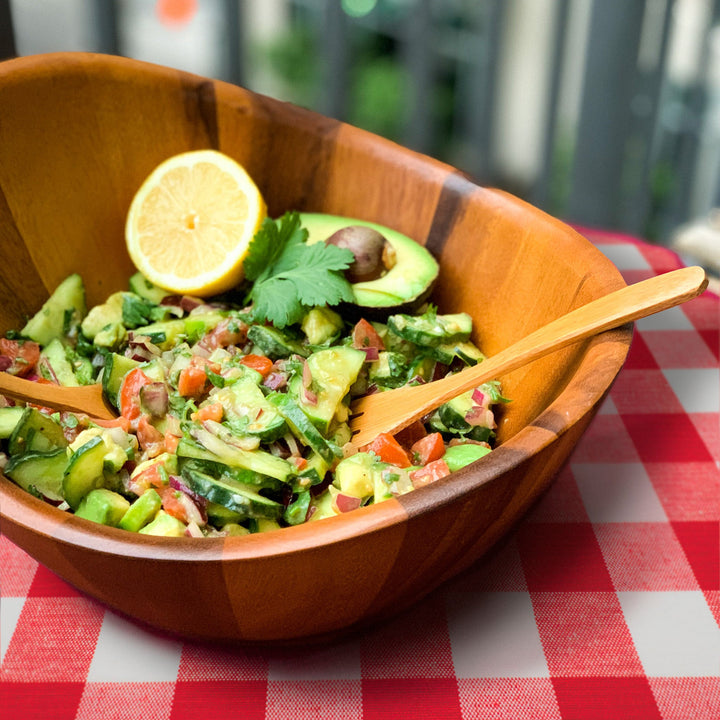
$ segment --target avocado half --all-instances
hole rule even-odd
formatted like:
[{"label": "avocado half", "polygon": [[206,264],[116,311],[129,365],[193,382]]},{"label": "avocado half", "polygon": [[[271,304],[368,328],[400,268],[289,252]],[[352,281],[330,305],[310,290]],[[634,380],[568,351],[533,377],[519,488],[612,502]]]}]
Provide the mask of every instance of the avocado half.
[{"label": "avocado half", "polygon": [[337,231],[347,226],[358,225],[371,227],[383,235],[393,248],[396,255],[396,264],[381,277],[375,280],[355,283],[351,285],[354,296],[354,303],[364,315],[380,318],[391,313],[412,312],[428,299],[439,272],[438,263],[428,250],[408,237],[390,228],[374,223],[341,216],[317,213],[300,213],[302,226],[309,232],[308,243],[320,242],[325,240]]}]

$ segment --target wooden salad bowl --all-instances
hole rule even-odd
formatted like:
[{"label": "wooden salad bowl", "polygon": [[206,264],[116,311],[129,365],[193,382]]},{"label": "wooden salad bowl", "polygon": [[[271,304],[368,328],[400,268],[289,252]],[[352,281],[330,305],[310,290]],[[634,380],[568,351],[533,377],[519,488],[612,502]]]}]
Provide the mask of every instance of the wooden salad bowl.
[{"label": "wooden salad bowl", "polygon": [[[59,53],[0,62],[0,332],[20,327],[67,275],[78,271],[85,281],[89,307],[126,286],[133,269],[123,241],[126,212],[137,187],[157,164],[173,154],[199,148],[218,148],[243,164],[261,189],[273,217],[291,209],[323,212],[375,221],[403,232],[428,248],[440,262],[441,272],[432,299],[443,312],[467,311],[475,318],[476,341],[489,356],[558,315],[625,285],[618,271],[598,250],[571,228],[506,193],[476,185],[454,168],[332,119],[225,83],[123,58],[79,53]],[[363,627],[397,613],[473,563],[514,526],[558,474],[618,374],[631,344],[631,325],[572,346],[502,377],[504,394],[513,400],[499,416],[498,448],[475,463],[435,483],[395,499],[335,517],[274,532],[227,538],[157,538],[98,525],[50,507],[0,476],[1,531],[12,541],[75,587],[131,618],[185,637],[257,643],[321,640]]]}]

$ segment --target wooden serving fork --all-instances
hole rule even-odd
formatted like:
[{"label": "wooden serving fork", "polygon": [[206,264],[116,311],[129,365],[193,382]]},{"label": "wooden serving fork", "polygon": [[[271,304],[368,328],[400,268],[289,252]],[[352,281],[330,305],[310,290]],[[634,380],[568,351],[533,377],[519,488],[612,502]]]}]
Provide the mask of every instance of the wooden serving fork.
[{"label": "wooden serving fork", "polygon": [[366,445],[382,433],[396,433],[458,395],[572,343],[683,303],[702,293],[708,283],[704,270],[699,267],[688,267],[663,274],[623,288],[586,304],[554,320],[477,365],[465,369],[457,373],[427,384],[390,390],[361,397],[352,403],[350,426],[352,433],[352,445],[359,449]]}]

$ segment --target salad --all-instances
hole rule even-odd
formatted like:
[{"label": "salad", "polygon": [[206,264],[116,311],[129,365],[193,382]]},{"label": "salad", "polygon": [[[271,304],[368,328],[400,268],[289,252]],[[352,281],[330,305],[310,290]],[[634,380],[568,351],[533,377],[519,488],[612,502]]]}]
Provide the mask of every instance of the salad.
[{"label": "salad", "polygon": [[[378,316],[353,301],[353,282],[368,283],[369,274],[352,277],[353,255],[340,243],[323,255],[331,240],[311,253],[301,215],[290,212],[278,220],[266,219],[249,249],[243,285],[210,299],[168,293],[136,272],[127,288],[87,311],[82,277],[75,274],[65,279],[25,327],[0,339],[0,369],[38,381],[74,385],[100,382],[109,401],[118,409],[118,418],[109,422],[0,399],[0,459],[4,475],[42,500],[86,519],[149,535],[204,537],[256,533],[315,521],[408,493],[443,477],[489,453],[495,436],[495,404],[505,401],[495,381],[458,396],[395,437],[383,434],[357,453],[352,445],[348,421],[352,399],[365,394],[430,381],[483,360],[482,351],[471,342],[472,320],[466,313],[443,314],[423,300],[411,313],[399,303]],[[305,289],[299,279],[283,299],[283,253],[295,256],[295,267],[313,271]],[[390,247],[379,275],[386,275],[393,261]],[[298,264],[298,252],[308,252]]]}]

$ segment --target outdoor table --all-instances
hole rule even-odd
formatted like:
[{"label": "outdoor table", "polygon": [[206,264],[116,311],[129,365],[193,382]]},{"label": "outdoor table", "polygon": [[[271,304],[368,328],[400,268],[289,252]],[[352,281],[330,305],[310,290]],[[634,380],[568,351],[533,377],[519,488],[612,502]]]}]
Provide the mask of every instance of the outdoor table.
[{"label": "outdoor table", "polygon": [[[75,590],[6,539],[0,536],[0,709],[6,718],[189,720],[201,718],[366,720],[412,718],[507,720],[718,720],[720,716],[720,448],[719,299],[711,291],[687,304],[637,322],[631,352],[606,401],[551,489],[509,536],[485,558],[399,616],[363,634],[320,646],[283,649],[259,647],[228,648],[178,639],[138,625]],[[621,235],[584,229],[584,233],[615,263],[629,283],[680,267],[682,263],[670,250]]]}]

